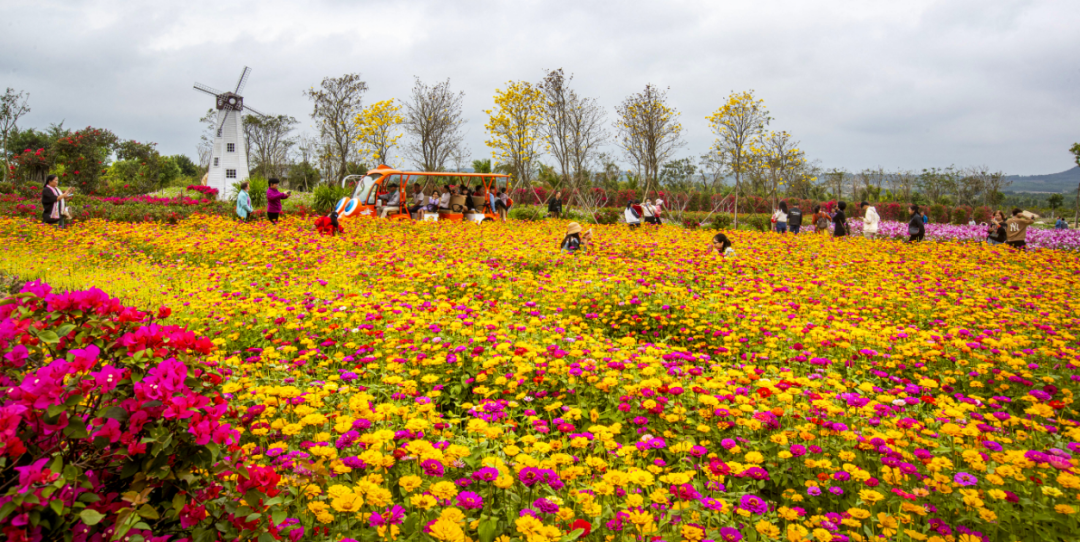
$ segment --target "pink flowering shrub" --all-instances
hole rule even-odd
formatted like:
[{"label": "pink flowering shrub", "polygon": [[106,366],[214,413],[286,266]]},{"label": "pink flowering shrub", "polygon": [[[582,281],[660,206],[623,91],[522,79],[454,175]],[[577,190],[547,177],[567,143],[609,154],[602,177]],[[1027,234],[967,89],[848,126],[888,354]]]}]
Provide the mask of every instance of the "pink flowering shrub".
[{"label": "pink flowering shrub", "polygon": [[48,285],[36,281],[0,302],[0,531],[5,541],[187,540],[252,539],[268,532],[277,539],[287,530],[295,537],[301,534],[283,514],[288,494],[277,487],[281,477],[271,468],[245,463],[237,431],[224,421],[229,406],[218,388],[222,376],[192,364],[195,355],[208,354],[214,347],[210,341],[178,326],[161,324],[171,312],[165,307],[152,314],[128,307],[98,289],[54,294]]},{"label": "pink flowering shrub", "polygon": [[[209,186],[203,185],[188,185],[185,189],[201,193],[213,199],[217,197],[219,192],[218,190]],[[353,184],[355,187],[355,181]]]}]

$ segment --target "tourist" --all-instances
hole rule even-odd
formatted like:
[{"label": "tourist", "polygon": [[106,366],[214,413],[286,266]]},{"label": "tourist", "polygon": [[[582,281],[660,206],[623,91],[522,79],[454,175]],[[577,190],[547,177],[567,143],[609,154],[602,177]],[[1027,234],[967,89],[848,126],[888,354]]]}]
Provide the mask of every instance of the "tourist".
[{"label": "tourist", "polygon": [[507,218],[508,211],[512,203],[507,192],[500,189],[495,202],[496,206],[496,210],[502,220],[505,222]]},{"label": "tourist", "polygon": [[848,228],[846,222],[846,216],[844,212],[847,205],[845,201],[839,201],[837,204],[837,208],[832,218],[834,227],[833,234],[834,237],[843,237],[848,235]]},{"label": "tourist", "polygon": [[654,222],[654,209],[651,201],[646,199],[641,205],[643,213],[643,219],[646,224],[653,224],[658,222]]},{"label": "tourist", "polygon": [[424,194],[418,182],[413,185],[413,201],[412,205],[408,206],[407,209],[410,214],[413,218],[417,218],[417,213],[422,209],[423,209],[426,202]]},{"label": "tourist", "polygon": [[1022,210],[1018,208],[1014,208],[1012,212],[1012,217],[1006,221],[1007,229],[1007,245],[1020,250],[1025,250],[1026,244],[1026,230],[1034,221],[1039,216],[1030,212]]},{"label": "tourist", "polygon": [[548,206],[548,214],[550,218],[560,218],[562,210],[561,192],[557,192],[549,201]]},{"label": "tourist", "polygon": [[909,242],[923,241],[925,229],[924,215],[920,214],[919,206],[915,204],[909,204],[909,212],[911,213],[908,230],[909,236]]},{"label": "tourist", "polygon": [[815,205],[812,210],[813,210],[812,221],[815,229],[815,233],[821,233],[827,230],[831,219],[829,215],[824,211],[822,209],[820,205]]},{"label": "tourist", "polygon": [[387,218],[390,213],[400,213],[401,193],[401,189],[396,185],[392,185],[388,188],[390,192],[388,198],[385,202],[380,214],[380,218]]},{"label": "tourist", "polygon": [[248,190],[249,188],[249,181],[243,181],[240,185],[240,191],[237,196],[236,208],[236,212],[241,221],[247,221],[253,212],[252,204]]},{"label": "tourist", "polygon": [[581,237],[582,227],[576,222],[571,222],[567,227],[567,234],[559,245],[562,252],[566,254],[573,254],[580,250],[585,250],[585,245]]},{"label": "tourist", "polygon": [[1062,218],[1064,217],[1059,217],[1056,222],[1054,229],[1061,230],[1065,230],[1069,229],[1068,223]]},{"label": "tourist", "polygon": [[707,254],[714,250],[722,257],[734,257],[735,254],[732,248],[732,244],[725,234],[721,233],[717,233],[713,238],[711,242],[707,247]]},{"label": "tourist", "polygon": [[921,217],[921,218],[924,225],[929,224],[929,218],[926,212],[924,210]]},{"label": "tourist", "polygon": [[452,193],[449,185],[444,185],[444,188],[438,202],[438,210],[450,210],[450,204]]},{"label": "tourist", "polygon": [[798,234],[800,230],[802,221],[802,212],[798,203],[793,203],[791,210],[788,213],[788,228],[791,233]]},{"label": "tourist", "polygon": [[276,177],[269,179],[269,185],[266,196],[267,200],[267,216],[271,223],[276,224],[282,211],[282,200],[287,199],[291,196],[291,191],[283,193],[278,190],[278,186],[280,182]]},{"label": "tourist", "polygon": [[774,212],[771,219],[774,225],[774,230],[778,233],[785,234],[787,230],[788,212],[788,207],[785,201],[780,201],[778,207]]},{"label": "tourist", "polygon": [[69,188],[66,192],[61,192],[58,187],[58,175],[52,174],[47,176],[46,180],[42,193],[42,204],[43,208],[42,217],[42,223],[50,225],[56,225],[62,229],[66,227],[66,220],[67,213],[66,204],[66,200],[70,198],[74,192],[74,188]]},{"label": "tourist", "polygon": [[624,219],[630,229],[634,229],[640,227],[640,215],[634,207],[636,201],[629,201],[624,211]]},{"label": "tourist", "polygon": [[867,239],[873,239],[877,234],[879,230],[880,217],[876,211],[876,208],[872,206],[866,201],[861,201],[860,206],[864,213],[862,218],[863,224],[863,236]]},{"label": "tourist", "polygon": [[977,224],[973,217],[969,220],[968,226],[976,226]]},{"label": "tourist", "polygon": [[1003,244],[1007,241],[1006,223],[1006,219],[1003,212],[999,210],[995,211],[988,228],[987,243],[990,245],[998,245]]}]

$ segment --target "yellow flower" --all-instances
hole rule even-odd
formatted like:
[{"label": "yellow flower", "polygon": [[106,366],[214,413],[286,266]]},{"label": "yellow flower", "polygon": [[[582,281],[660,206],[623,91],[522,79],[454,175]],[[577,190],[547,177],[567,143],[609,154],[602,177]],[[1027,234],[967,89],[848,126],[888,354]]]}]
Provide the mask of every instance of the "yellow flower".
[{"label": "yellow flower", "polygon": [[351,513],[358,512],[364,504],[363,500],[359,495],[350,492],[334,498],[331,503],[332,508],[338,512],[347,513]]},{"label": "yellow flower", "polygon": [[442,500],[450,499],[457,495],[458,491],[457,487],[453,482],[445,481],[434,483],[429,489],[429,493],[436,498]]},{"label": "yellow flower", "polygon": [[872,490],[861,490],[859,493],[859,497],[862,501],[872,505],[880,501],[884,498],[882,494],[876,491]]},{"label": "yellow flower", "polygon": [[464,532],[461,527],[457,522],[451,521],[444,519],[439,519],[430,527],[430,536],[438,540],[445,542],[464,542],[466,539]]},{"label": "yellow flower", "polygon": [[404,476],[399,480],[399,484],[406,493],[410,493],[422,485],[422,480],[419,476],[411,475]]}]

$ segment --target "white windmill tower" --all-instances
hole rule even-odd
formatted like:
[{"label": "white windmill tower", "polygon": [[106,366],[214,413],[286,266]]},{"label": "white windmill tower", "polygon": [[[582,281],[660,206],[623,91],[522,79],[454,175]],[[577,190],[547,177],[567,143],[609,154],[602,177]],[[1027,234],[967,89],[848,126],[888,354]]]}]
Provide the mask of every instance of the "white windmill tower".
[{"label": "white windmill tower", "polygon": [[245,105],[241,94],[251,71],[250,67],[245,67],[234,92],[222,92],[198,83],[194,84],[195,89],[215,96],[218,113],[216,122],[217,128],[212,150],[207,180],[209,186],[218,190],[218,198],[223,200],[228,198],[234,183],[247,179],[249,175],[242,120],[242,113],[245,109],[261,117],[265,115]]}]

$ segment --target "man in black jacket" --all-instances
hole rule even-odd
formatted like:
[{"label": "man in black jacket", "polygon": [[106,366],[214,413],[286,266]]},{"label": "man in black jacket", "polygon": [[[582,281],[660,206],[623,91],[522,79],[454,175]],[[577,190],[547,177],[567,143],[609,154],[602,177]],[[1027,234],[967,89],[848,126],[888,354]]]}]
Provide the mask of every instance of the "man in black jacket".
[{"label": "man in black jacket", "polygon": [[802,218],[802,214],[798,203],[794,203],[788,214],[788,229],[793,234],[798,234],[801,226]]}]

